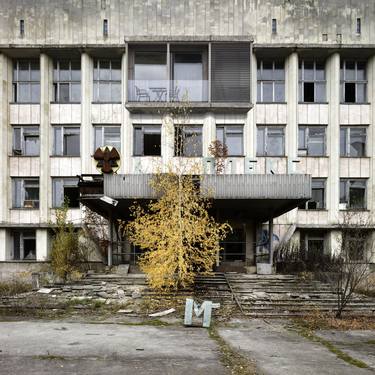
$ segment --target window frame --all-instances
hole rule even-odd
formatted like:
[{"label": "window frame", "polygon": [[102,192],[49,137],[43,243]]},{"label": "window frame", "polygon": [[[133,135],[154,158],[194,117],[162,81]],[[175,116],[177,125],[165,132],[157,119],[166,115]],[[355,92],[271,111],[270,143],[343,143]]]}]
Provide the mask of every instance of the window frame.
[{"label": "window frame", "polygon": [[[93,152],[95,152],[98,147],[109,146],[115,147],[118,152],[121,152],[121,137],[122,133],[121,128],[121,124],[93,124],[94,132],[94,137]],[[106,144],[104,140],[105,138],[105,130],[107,129],[118,129],[119,131],[119,147],[114,146],[110,144]],[[96,139],[97,134],[96,130],[101,128],[101,138],[103,142],[102,146],[98,146],[97,137]]]},{"label": "window frame", "polygon": [[[272,103],[286,103],[285,92],[285,85],[286,81],[285,72],[285,61],[280,60],[271,60],[273,61],[261,59],[257,61],[257,103],[265,103],[263,104]],[[276,64],[282,65],[283,69],[283,79],[266,79],[262,78],[264,62],[268,63],[272,63],[272,74],[274,74]],[[268,83],[268,84],[272,83],[272,101],[265,101],[264,98],[264,88],[263,90],[264,83]],[[275,95],[276,92],[275,87],[276,84],[282,84],[284,89],[283,92],[283,100],[277,101]]]},{"label": "window frame", "polygon": [[[38,125],[29,124],[27,125],[12,125],[12,156],[19,156],[36,157],[40,156],[40,126]],[[33,136],[38,138],[38,151],[36,154],[32,154],[26,153],[26,142],[25,129],[37,129],[37,136]],[[19,129],[20,138],[18,142],[20,146],[20,150],[16,148],[16,129]],[[21,153],[16,153],[17,150],[21,151]]]},{"label": "window frame", "polygon": [[[303,59],[299,61],[299,101],[302,103],[327,103],[327,84],[326,75],[325,62],[321,62],[316,60],[307,60]],[[314,101],[305,101],[304,92],[304,87],[305,83],[314,83]],[[313,79],[305,79],[305,63],[313,63]],[[317,85],[324,85],[324,100],[317,100]],[[317,71],[316,67],[321,64],[324,65],[324,79],[317,79]]]},{"label": "window frame", "polygon": [[[300,156],[319,157],[323,157],[327,156],[327,126],[325,125],[308,125],[302,124],[298,126],[298,155]],[[318,155],[312,155],[309,151],[309,145],[314,142],[311,142],[310,131],[311,128],[316,129],[323,129],[324,131],[323,147],[324,147],[323,153]],[[304,129],[304,147],[301,147],[300,142],[300,131]]]},{"label": "window frame", "polygon": [[[367,178],[340,178],[339,193],[339,200],[340,204],[346,204],[346,206],[345,210],[367,210]],[[364,199],[362,207],[353,207],[350,201],[350,184],[356,182],[362,182],[364,185],[363,189],[364,191]],[[345,184],[345,201],[342,200],[342,192],[341,190],[342,184]]]},{"label": "window frame", "polygon": [[[53,145],[52,156],[63,157],[80,157],[81,151],[81,126],[76,124],[60,124],[58,125],[53,125]],[[64,151],[66,149],[65,144],[66,134],[65,129],[66,129],[70,128],[79,129],[78,136],[79,134],[79,147],[78,154],[65,154]],[[57,150],[56,129],[60,128],[61,140],[59,141],[60,145],[61,153],[58,153]]]},{"label": "window frame", "polygon": [[[40,181],[39,177],[12,177],[12,209],[39,209],[40,201]],[[34,199],[26,199],[26,191],[27,187],[32,188],[38,188],[38,199],[32,200]],[[26,200],[31,202],[31,206],[25,205]],[[20,190],[18,193],[17,190],[18,186],[20,186]],[[31,184],[28,186],[26,186],[28,181]],[[19,202],[17,201],[19,197]],[[19,181],[19,185],[17,184]],[[33,185],[32,180],[34,183]]]},{"label": "window frame", "polygon": [[[257,125],[257,135],[256,140],[257,138],[256,156],[263,157],[285,157],[285,125],[259,125],[261,124]],[[276,130],[282,130],[282,147],[283,149],[282,154],[278,155],[269,155],[268,146],[268,133],[270,129]],[[265,130],[264,137],[264,143],[262,147],[263,147],[264,152],[262,155],[259,151],[258,136],[260,128]]]},{"label": "window frame", "polygon": [[[186,157],[188,158],[201,157],[203,156],[203,125],[197,124],[176,124],[174,127],[174,157]],[[188,155],[186,153],[185,144],[187,136],[191,137],[198,136],[200,139],[200,148],[196,154]],[[194,130],[187,130],[189,129],[199,129],[199,131],[196,135]]]},{"label": "window frame", "polygon": [[[133,156],[138,157],[161,157],[162,153],[162,144],[161,137],[162,125],[160,124],[133,124]],[[144,146],[144,136],[146,133],[145,129],[151,129],[155,131],[154,133],[148,133],[151,134],[160,134],[160,154],[150,155],[145,155]],[[137,150],[138,149],[137,144],[137,130],[140,130],[141,138],[142,151],[138,153]]]},{"label": "window frame", "polygon": [[[54,97],[53,103],[65,104],[66,103],[74,103],[78,104],[81,103],[81,64],[79,60],[70,59],[72,60],[67,60],[62,59],[62,60],[54,60],[53,75]],[[69,80],[60,80],[60,64],[63,62],[69,62]],[[69,85],[69,100],[65,101],[61,100],[60,95],[60,85]],[[72,101],[72,85],[76,85],[79,84],[80,98],[78,101]],[[73,79],[72,74],[72,63],[78,63],[80,68],[79,70],[80,74],[80,79]]]},{"label": "window frame", "polygon": [[[122,65],[120,59],[113,58],[101,59],[99,58],[94,60],[93,71],[93,103],[122,103]],[[107,83],[110,87],[110,94],[111,98],[109,101],[100,99],[100,84]],[[100,62],[109,62],[110,79],[101,79],[100,74]],[[112,79],[113,71],[113,66],[114,62],[120,65],[120,79]],[[113,95],[112,88],[114,84],[118,85],[119,83],[120,89],[120,96],[117,101],[112,99]]]},{"label": "window frame", "polygon": [[[349,60],[343,59],[345,60],[341,60],[340,67],[340,94],[341,104],[364,104],[368,103],[368,81],[367,66],[367,61],[361,60]],[[354,102],[350,102],[345,100],[346,90],[346,83],[355,84],[355,98]],[[355,77],[354,79],[346,79],[347,71],[346,66],[348,62],[356,64],[355,65],[354,71]],[[365,80],[358,79],[358,64],[361,63],[365,65],[364,74]],[[364,85],[364,101],[358,101],[358,85]]]},{"label": "window frame", "polygon": [[[355,158],[363,158],[367,157],[367,153],[368,133],[368,127],[366,126],[350,126],[344,125],[346,126],[340,126],[340,157]],[[351,134],[353,129],[359,129],[364,130],[365,134],[364,133],[365,139],[364,151],[363,155],[357,156],[355,156],[351,155]],[[345,131],[345,148],[344,153],[341,147],[341,133],[344,129]]]},{"label": "window frame", "polygon": [[[216,139],[220,141],[222,144],[227,146],[228,154],[227,156],[232,157],[240,157],[244,156],[244,125],[242,124],[235,124],[225,125],[219,124],[217,125],[216,126]],[[241,148],[239,153],[232,153],[230,149],[227,142],[227,136],[231,134],[241,134]],[[220,129],[224,130],[223,131],[223,140],[220,140],[218,134],[218,130]],[[233,132],[234,128],[239,129],[242,131],[240,132]]]},{"label": "window frame", "polygon": [[[323,190],[323,202],[317,201],[313,199],[313,195],[312,193],[312,198],[298,207],[300,210],[313,211],[322,210],[326,210],[326,202],[327,182],[327,178],[312,178],[312,191],[315,190]],[[316,208],[313,208],[309,205],[313,202],[321,203],[321,207],[318,207],[318,203]],[[318,186],[314,187],[314,182],[317,186],[317,184],[322,183],[322,186]]]},{"label": "window frame", "polygon": [[[41,87],[40,80],[40,63],[39,59],[18,59],[13,61],[12,84],[12,99],[14,103],[31,104],[40,104]],[[22,80],[19,78],[20,72],[20,63],[28,63],[28,80]],[[28,100],[20,100],[19,95],[21,91],[20,89],[20,85],[28,85]],[[32,88],[34,86],[38,87],[39,96],[33,101]],[[38,72],[38,79],[32,80],[32,71]],[[39,65],[37,70],[33,70],[32,67],[33,64]]]},{"label": "window frame", "polygon": [[[51,177],[52,181],[52,208],[59,208],[63,206],[65,199],[65,195],[64,193],[63,196],[63,200],[61,201],[60,197],[56,197],[57,191],[57,183],[62,183],[62,188],[63,194],[64,192],[64,188],[67,187],[76,187],[78,191],[78,198],[79,196],[78,177],[69,176],[67,177]],[[68,205],[69,209],[80,209],[80,204],[78,199],[78,206],[74,206]],[[76,183],[76,185],[72,184],[72,185],[67,184],[68,181],[73,182],[73,179]]]},{"label": "window frame", "polygon": [[[12,231],[12,260],[27,261],[29,260],[34,261],[36,260],[37,248],[36,231],[34,230],[16,230]],[[26,258],[25,255],[25,245],[24,241],[26,240],[30,240],[31,239],[35,241],[35,257],[30,258]],[[16,257],[16,235],[18,236],[19,248],[18,252],[20,257]]]}]

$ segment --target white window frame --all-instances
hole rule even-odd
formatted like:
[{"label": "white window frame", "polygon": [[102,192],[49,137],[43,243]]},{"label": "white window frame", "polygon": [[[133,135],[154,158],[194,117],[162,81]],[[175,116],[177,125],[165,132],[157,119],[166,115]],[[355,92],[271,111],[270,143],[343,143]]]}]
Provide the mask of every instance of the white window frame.
[{"label": "white window frame", "polygon": [[[218,124],[216,127],[216,139],[220,141],[223,144],[227,146],[228,150],[228,156],[236,157],[240,157],[244,155],[244,127],[242,124],[238,124],[224,125]],[[241,136],[241,149],[237,152],[231,152],[231,151],[228,146],[227,140],[227,136],[231,134],[240,134]],[[218,136],[218,130],[219,130],[222,129],[223,133],[223,140],[220,140]]]},{"label": "white window frame", "polygon": [[[36,234],[35,230],[25,231],[20,230],[22,231],[14,231],[12,234],[12,259],[15,260],[21,260],[19,261],[28,260],[36,260],[37,248],[37,243]],[[25,248],[24,241],[29,239],[31,239],[35,240],[35,257],[31,258],[25,259]],[[15,259],[15,234],[19,235],[19,259]]]},{"label": "white window frame", "polygon": [[[93,148],[95,152],[98,147],[109,146],[116,147],[117,151],[121,152],[121,124],[95,124],[93,125],[94,129],[94,144]],[[108,129],[118,129],[119,131],[119,143],[118,147],[105,143],[105,130]],[[99,146],[99,142],[97,142],[97,138],[96,137],[98,128],[99,129],[101,129],[101,138],[103,142],[104,143]]]},{"label": "white window frame", "polygon": [[[299,125],[298,128],[298,152],[299,156],[300,156],[323,157],[327,155],[327,126],[325,125]],[[323,143],[324,149],[322,154],[320,155],[310,155],[308,149],[309,151],[309,145],[311,141],[309,133],[311,128],[319,129],[323,129],[324,131],[324,138]],[[300,131],[304,129],[304,145],[300,145],[299,141],[300,137]]]},{"label": "white window frame", "polygon": [[[76,177],[52,177],[52,207],[54,208],[58,208],[63,206],[65,198],[64,191],[65,186],[66,187],[77,187],[78,190],[78,178]],[[62,184],[62,195],[63,196],[57,197],[57,185],[58,183]],[[79,203],[77,208],[77,206],[73,207],[69,205],[68,207],[72,209],[79,209]]]},{"label": "white window frame", "polygon": [[[327,94],[326,89],[327,91],[326,78],[326,72],[324,68],[324,79],[317,79],[317,71],[316,66],[322,64],[324,65],[324,62],[316,61],[301,60],[299,68],[299,85],[300,93],[299,98],[300,102],[305,103],[326,103],[327,99]],[[314,100],[311,102],[305,102],[304,93],[304,83],[314,83]],[[313,63],[313,79],[305,79],[305,62]],[[317,84],[324,85],[324,96],[323,100],[317,100]]]},{"label": "white window frame", "polygon": [[[81,64],[76,60],[55,60],[54,63],[53,86],[54,84],[54,103],[80,103],[82,100],[74,101],[72,99],[72,85],[76,85],[79,84],[80,88],[80,94],[81,92],[81,79],[77,80],[78,79],[73,79],[72,74],[72,62]],[[60,80],[60,62],[69,62],[69,80]],[[69,101],[61,101],[60,96],[60,84],[69,85]],[[80,68],[80,77],[81,75],[81,66]]]},{"label": "white window frame", "polygon": [[[256,138],[258,142],[258,131],[261,129],[265,129],[264,143],[263,147],[264,151],[264,154],[260,154],[259,151],[259,146],[257,143],[257,148],[256,155],[262,157],[285,157],[285,126],[281,125],[263,125],[259,124],[258,126],[257,124],[257,136]],[[268,133],[271,129],[273,130],[278,129],[278,130],[282,129],[282,145],[283,151],[281,155],[269,155],[268,152],[268,142],[267,142],[269,138]]]},{"label": "white window frame", "polygon": [[[363,104],[368,102],[368,81],[366,61],[354,60],[356,61],[350,60],[342,60],[340,68],[340,78],[341,104],[349,103],[353,103],[354,102],[345,102],[345,89],[346,83],[351,83],[355,84],[355,99],[354,103],[358,104]],[[355,66],[355,79],[346,79],[346,62],[354,62]],[[365,96],[363,102],[358,101],[358,95],[357,93],[359,84],[364,85],[365,89]],[[358,79],[358,63],[365,64],[365,79]]]},{"label": "white window frame", "polygon": [[[284,103],[286,99],[285,98],[286,93],[285,92],[285,61],[274,61],[276,60],[269,61],[262,59],[258,60],[257,73],[257,103]],[[264,62],[272,63],[272,70],[274,73],[276,64],[281,64],[283,67],[284,79],[266,79],[262,78],[263,66]],[[268,83],[268,84],[272,83],[272,102],[264,101],[263,87],[264,83]],[[276,101],[275,94],[275,84],[277,83],[283,85],[284,89],[283,101]],[[260,101],[258,101],[258,90],[260,90]],[[259,70],[261,74],[259,77]]]},{"label": "white window frame", "polygon": [[[367,153],[368,132],[367,127],[365,126],[340,126],[340,157],[361,158],[366,157]],[[356,156],[350,155],[351,149],[351,143],[350,141],[351,137],[351,133],[353,129],[361,129],[365,131],[365,147],[364,154],[360,156]],[[341,131],[345,129],[345,137],[346,149],[342,153],[341,146]]]},{"label": "white window frame", "polygon": [[[339,192],[340,196],[340,209],[357,210],[366,210],[367,208],[367,179],[363,178],[340,178]],[[350,188],[351,182],[364,182],[364,188],[363,186],[364,194],[364,199],[363,206],[361,207],[354,207],[351,205],[350,198]],[[341,199],[341,183],[345,183],[345,201],[344,203]]]},{"label": "white window frame", "polygon": [[[33,59],[28,60],[15,60],[13,64],[13,76],[12,80],[13,88],[13,101],[16,103],[26,103],[35,104],[40,103],[40,65],[39,60]],[[29,78],[26,80],[20,80],[19,75],[19,67],[21,61],[23,63],[28,62],[28,72]],[[29,93],[29,99],[31,100],[26,101],[20,100],[19,96],[20,92],[20,87],[21,83],[23,85],[28,85]],[[36,63],[36,61],[39,65],[39,69],[34,71],[38,71],[39,79],[37,80],[32,80],[31,75],[32,77],[32,64]],[[39,97],[33,100],[32,93],[32,86],[38,87],[39,93]]]},{"label": "white window frame", "polygon": [[[122,76],[122,68],[120,59],[96,59],[94,62],[93,86],[94,94],[93,92],[94,103],[121,103],[122,97],[121,99],[121,94],[122,86],[121,88]],[[100,94],[100,83],[108,83],[110,87],[111,98],[109,101],[101,99]],[[109,62],[110,78],[108,79],[101,79],[100,74],[100,64],[105,61],[105,62]],[[120,65],[120,79],[112,79],[112,73],[113,69],[112,66],[114,62],[119,63]],[[116,84],[116,85],[120,84],[120,97],[116,100],[112,100],[112,84]],[[97,71],[97,75],[95,79],[95,71]]]},{"label": "white window frame", "polygon": [[[53,141],[53,156],[75,157],[80,157],[81,151],[81,129],[80,125],[74,124],[65,124],[63,125],[53,125],[54,138]],[[64,154],[64,142],[66,138],[66,129],[70,129],[68,128],[78,128],[79,130],[79,150],[78,154],[74,155],[72,155]],[[61,138],[58,143],[58,141],[56,138],[56,129],[60,129]],[[57,147],[56,147],[59,142],[60,144],[61,150],[61,154],[57,152]]]},{"label": "white window frame", "polygon": [[[160,140],[160,155],[144,155],[144,134],[147,133],[145,130],[146,129],[151,131],[147,134],[160,134],[160,138],[161,138],[162,125],[160,124],[134,124],[133,127],[133,156],[140,157],[146,156],[155,157],[160,157],[162,152],[161,145],[162,141]],[[137,142],[136,138],[137,130],[140,129],[142,136],[142,151],[141,153],[137,153],[136,140]]]},{"label": "white window frame", "polygon": [[[12,156],[26,156],[35,157],[40,155],[40,129],[39,125],[12,125]],[[27,132],[28,129],[30,132],[30,129],[37,129],[37,136],[35,135],[32,137],[38,138],[38,144],[39,148],[37,153],[35,154],[30,154],[26,153],[26,140],[25,142],[26,137],[25,133],[28,134],[32,134]],[[20,130],[20,138],[18,141],[16,138],[16,129]],[[20,149],[16,148],[17,143],[19,143],[20,147]]]},{"label": "white window frame", "polygon": [[[39,177],[13,177],[12,180],[12,208],[17,209],[39,209],[40,199],[40,182]],[[26,194],[26,188],[29,187],[38,188],[38,200],[25,200]],[[20,187],[20,192],[17,191],[18,186]],[[24,203],[30,201],[30,203],[26,205]],[[26,184],[30,181],[30,185]],[[35,183],[31,183],[32,180]]]}]

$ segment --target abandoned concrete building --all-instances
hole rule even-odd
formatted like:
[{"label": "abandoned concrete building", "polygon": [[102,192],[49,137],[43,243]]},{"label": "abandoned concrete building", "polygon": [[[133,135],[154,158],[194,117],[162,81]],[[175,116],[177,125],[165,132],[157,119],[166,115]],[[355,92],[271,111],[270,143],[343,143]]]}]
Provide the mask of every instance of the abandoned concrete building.
[{"label": "abandoned concrete building", "polygon": [[[0,0],[0,251],[0,272],[33,269],[48,260],[51,235],[49,227],[56,208],[62,204],[65,195],[69,198],[69,218],[79,227],[85,204],[111,221],[122,216],[134,198],[145,199],[152,197],[148,181],[156,166],[183,159],[197,161],[214,192],[214,206],[220,217],[231,222],[235,232],[223,243],[221,266],[245,266],[254,271],[258,254],[292,238],[305,248],[306,253],[334,251],[340,241],[339,223],[346,211],[354,211],[367,220],[374,216],[375,136],[374,125],[375,109],[375,2],[371,0],[352,1],[294,0],[166,0],[35,0],[24,2]],[[191,107],[189,122],[180,129],[184,144],[178,156],[174,151],[173,136],[164,129],[162,112],[187,97]],[[117,174],[99,174],[92,154],[100,146],[114,146],[121,156]],[[129,244],[120,248],[110,245],[108,263],[135,263],[140,250]],[[217,176],[209,146],[216,139],[226,144],[229,150],[224,173]],[[368,238],[373,239],[375,231],[368,227]],[[198,147],[191,147],[190,139],[194,136]],[[82,177],[80,189],[77,175]]]}]

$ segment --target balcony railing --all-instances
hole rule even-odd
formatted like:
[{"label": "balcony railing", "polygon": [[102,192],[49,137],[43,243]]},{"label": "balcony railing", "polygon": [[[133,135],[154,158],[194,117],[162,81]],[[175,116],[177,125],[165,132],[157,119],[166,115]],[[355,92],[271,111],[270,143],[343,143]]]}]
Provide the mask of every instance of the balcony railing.
[{"label": "balcony railing", "polygon": [[199,102],[208,102],[208,80],[129,80],[128,87],[128,102],[178,102],[182,101]]}]

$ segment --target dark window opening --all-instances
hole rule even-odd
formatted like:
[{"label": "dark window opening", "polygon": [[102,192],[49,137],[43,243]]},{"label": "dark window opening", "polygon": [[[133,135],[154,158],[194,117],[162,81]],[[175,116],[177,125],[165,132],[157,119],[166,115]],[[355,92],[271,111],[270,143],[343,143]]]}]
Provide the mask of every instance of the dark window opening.
[{"label": "dark window opening", "polygon": [[64,197],[68,200],[70,209],[71,208],[78,208],[79,206],[79,191],[78,187],[65,186],[64,189]]},{"label": "dark window opening", "polygon": [[276,19],[272,19],[272,33],[275,34],[277,33],[277,21]]},{"label": "dark window opening", "polygon": [[223,262],[230,261],[246,261],[246,247],[245,232],[243,228],[233,228],[233,232],[229,234],[225,240],[220,243],[220,245],[222,248],[221,255],[221,259]]},{"label": "dark window opening", "polygon": [[24,22],[24,20],[20,20],[20,36],[23,37],[25,33]]},{"label": "dark window opening", "polygon": [[144,126],[134,126],[134,156],[161,156],[161,127],[153,125],[148,125]]},{"label": "dark window opening", "polygon": [[161,154],[161,135],[159,134],[146,134],[148,133],[144,134],[144,155],[147,156],[160,156]]},{"label": "dark window opening", "polygon": [[103,21],[103,36],[106,37],[108,36],[108,21],[109,20],[105,19]]},{"label": "dark window opening", "polygon": [[345,83],[345,102],[348,103],[354,103],[356,102],[355,87],[355,83]]},{"label": "dark window opening", "polygon": [[36,260],[36,242],[35,231],[17,231],[13,233],[13,260]]},{"label": "dark window opening", "polygon": [[305,82],[304,85],[304,102],[314,102],[314,83],[312,82]]},{"label": "dark window opening", "polygon": [[357,34],[361,34],[361,18],[357,18],[356,25],[356,30]]}]

